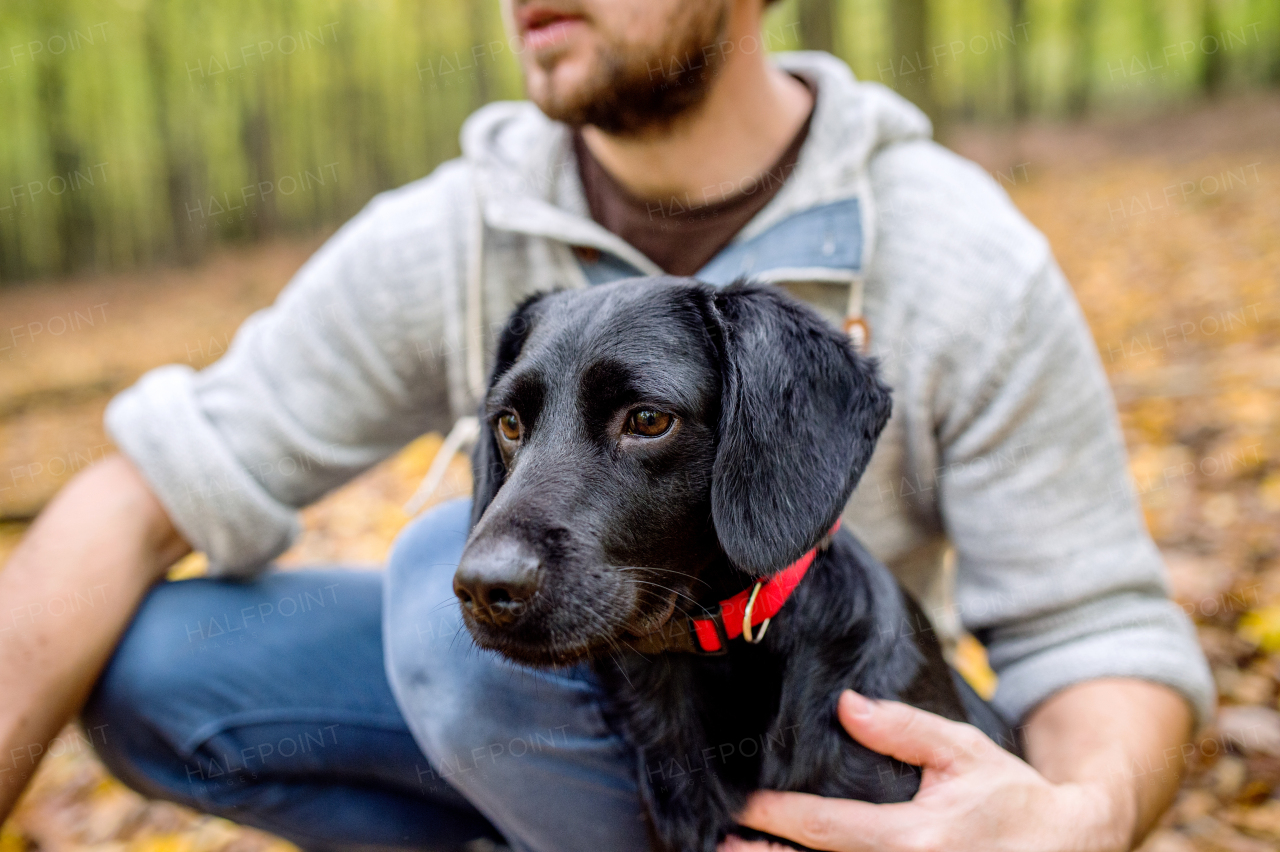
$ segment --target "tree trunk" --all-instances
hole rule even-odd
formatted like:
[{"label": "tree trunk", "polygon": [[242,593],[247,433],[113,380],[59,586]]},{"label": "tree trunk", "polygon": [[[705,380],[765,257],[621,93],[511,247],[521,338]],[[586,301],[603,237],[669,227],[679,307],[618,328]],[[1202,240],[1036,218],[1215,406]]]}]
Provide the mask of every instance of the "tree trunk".
[{"label": "tree trunk", "polygon": [[[1222,84],[1225,70],[1221,51],[1215,50],[1211,52],[1205,51],[1201,75],[1201,85],[1206,92],[1213,93],[1219,90]],[[1204,35],[1217,35],[1220,31],[1220,23],[1216,3],[1212,0],[1205,0],[1202,17],[1202,31]]]},{"label": "tree trunk", "polygon": [[892,85],[898,92],[921,108],[933,120],[937,131],[939,120],[939,112],[931,84],[934,63],[928,48],[928,15],[927,0],[890,0],[890,10],[893,45],[893,69]]},{"label": "tree trunk", "polygon": [[1029,114],[1030,108],[1025,59],[1029,47],[1024,34],[1029,27],[1019,28],[1019,24],[1025,23],[1026,9],[1026,0],[1008,0],[1009,21],[1015,41],[1010,49],[1008,60],[1009,65],[1012,114],[1017,119],[1023,119]]},{"label": "tree trunk", "polygon": [[1091,102],[1094,79],[1093,67],[1095,46],[1093,38],[1095,18],[1098,12],[1097,0],[1076,0],[1073,25],[1075,42],[1076,68],[1068,98],[1068,108],[1070,113],[1077,116],[1084,114]]},{"label": "tree trunk", "polygon": [[798,20],[801,43],[805,49],[825,51],[835,53],[835,41],[836,19],[835,0],[800,0],[798,7]]}]

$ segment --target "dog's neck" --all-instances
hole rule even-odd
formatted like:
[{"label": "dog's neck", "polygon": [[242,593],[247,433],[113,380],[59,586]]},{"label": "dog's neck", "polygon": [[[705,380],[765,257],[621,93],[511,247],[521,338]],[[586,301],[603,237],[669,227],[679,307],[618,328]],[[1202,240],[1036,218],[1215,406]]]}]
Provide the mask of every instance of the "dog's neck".
[{"label": "dog's neck", "polygon": [[[750,587],[755,582],[750,575],[733,564],[721,550],[718,557],[712,560],[698,577],[696,600],[705,611],[714,611],[720,602]],[[840,526],[838,521],[834,527],[816,543],[813,550],[820,553],[827,549],[836,530]],[[761,580],[765,579],[788,567],[784,564]]]},{"label": "dog's neck", "polygon": [[[721,601],[751,586],[753,581],[750,576],[734,565],[727,557],[722,554],[719,558],[712,561],[698,576],[694,586],[697,592],[694,596],[702,611],[714,611]],[[686,615],[700,615],[691,606],[686,607]]]},{"label": "dog's neck", "polygon": [[[731,604],[731,599],[745,595],[744,589],[759,588],[774,579],[798,569],[801,577],[821,561],[819,557],[825,552],[839,522],[835,527],[798,561],[756,581],[737,567],[722,553],[699,572],[697,582],[700,593],[697,597],[697,606],[679,607],[660,630],[625,642],[635,650],[645,654],[669,652],[696,652],[709,650],[692,629],[694,620],[705,622],[700,627],[710,630],[709,623],[725,617],[724,608]],[[727,639],[722,628],[715,628],[720,637],[709,641],[721,644]],[[783,604],[793,586],[788,586],[782,597]],[[738,601],[739,606],[730,608],[740,612],[742,603]]]}]

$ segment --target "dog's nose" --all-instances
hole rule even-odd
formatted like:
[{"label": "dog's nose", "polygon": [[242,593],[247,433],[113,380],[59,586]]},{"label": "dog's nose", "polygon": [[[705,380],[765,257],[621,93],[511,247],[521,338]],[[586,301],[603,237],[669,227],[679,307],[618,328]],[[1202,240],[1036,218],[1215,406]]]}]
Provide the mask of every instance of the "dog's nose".
[{"label": "dog's nose", "polygon": [[527,545],[511,539],[500,539],[466,555],[455,572],[453,588],[464,609],[479,621],[502,627],[516,621],[537,589],[539,559]]}]

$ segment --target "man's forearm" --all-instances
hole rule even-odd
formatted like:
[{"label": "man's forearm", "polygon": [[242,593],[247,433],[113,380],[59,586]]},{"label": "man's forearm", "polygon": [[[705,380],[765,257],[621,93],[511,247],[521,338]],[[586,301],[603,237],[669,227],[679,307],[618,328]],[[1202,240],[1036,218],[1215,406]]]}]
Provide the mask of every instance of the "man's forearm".
[{"label": "man's forearm", "polygon": [[6,685],[0,703],[0,821],[8,814],[49,742],[79,709],[144,594],[174,561],[189,550],[134,467],[122,457],[112,457],[77,476],[42,513],[0,573],[0,683]]},{"label": "man's forearm", "polygon": [[1187,701],[1171,688],[1135,679],[1107,679],[1082,683],[1063,690],[1043,702],[1029,717],[1025,730],[1028,762],[1051,782],[1095,787],[1112,808],[1111,819],[1126,843],[1135,844],[1149,831],[1175,795],[1185,767],[1182,747],[1191,737],[1192,715]]}]

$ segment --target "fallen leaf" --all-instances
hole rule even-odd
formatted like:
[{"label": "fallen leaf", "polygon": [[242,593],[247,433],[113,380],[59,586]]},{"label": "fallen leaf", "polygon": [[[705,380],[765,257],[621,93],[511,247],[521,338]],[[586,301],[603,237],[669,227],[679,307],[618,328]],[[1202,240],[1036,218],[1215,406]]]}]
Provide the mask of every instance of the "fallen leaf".
[{"label": "fallen leaf", "polygon": [[1270,800],[1256,807],[1249,808],[1237,807],[1226,812],[1225,818],[1238,828],[1249,834],[1280,841],[1280,801]]},{"label": "fallen leaf", "polygon": [[1225,745],[1237,748],[1247,753],[1258,753],[1280,758],[1280,712],[1267,707],[1251,706],[1228,706],[1219,709],[1216,721],[1221,740]]}]

